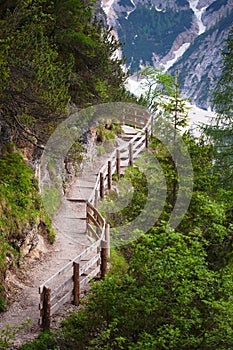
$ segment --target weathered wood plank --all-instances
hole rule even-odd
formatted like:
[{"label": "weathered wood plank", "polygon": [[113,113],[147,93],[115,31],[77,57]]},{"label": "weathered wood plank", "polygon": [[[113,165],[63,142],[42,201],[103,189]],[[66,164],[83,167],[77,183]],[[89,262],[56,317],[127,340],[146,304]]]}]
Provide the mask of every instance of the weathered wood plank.
[{"label": "weathered wood plank", "polygon": [[98,223],[102,225],[104,225],[105,221],[105,220],[99,212],[92,204],[88,202],[87,204],[87,208],[88,207],[94,212],[95,216],[99,217],[98,218]]},{"label": "weathered wood plank", "polygon": [[100,257],[100,256],[101,255],[97,254],[86,263],[82,266],[80,268],[80,275],[82,275],[84,273],[96,263],[97,263],[97,262]]},{"label": "weathered wood plank", "polygon": [[50,325],[52,312],[51,311],[51,289],[44,287],[43,294],[43,301],[42,318],[42,327],[44,331],[50,329]]},{"label": "weathered wood plank", "polygon": [[46,286],[53,283],[57,277],[59,277],[73,267],[73,262],[77,262],[80,261],[80,260],[91,252],[95,250],[101,243],[101,239],[99,239],[89,247],[87,248],[81,253],[71,261],[68,263],[60,270],[48,279],[44,284],[39,287],[39,291],[41,295],[42,292],[45,285]]},{"label": "weathered wood plank", "polygon": [[[87,206],[87,221],[91,221],[100,231],[101,239],[105,239],[106,229],[105,219],[103,218],[95,207],[96,202],[95,197],[96,192],[100,187],[100,180],[102,176],[102,184],[106,185],[110,190],[111,186],[111,181],[110,176],[116,172],[120,175],[120,155],[127,151],[128,153],[128,145],[123,145],[117,149],[119,160],[114,152],[106,163],[105,163],[98,174],[93,190],[88,200]],[[130,156],[131,160],[137,157],[140,152],[148,145],[145,134],[151,132],[153,117],[145,110],[133,107],[131,110],[128,110],[122,119],[126,125],[128,123],[141,130],[132,134],[127,136],[133,136],[130,141],[133,145],[133,156]],[[48,285],[53,283],[70,269],[71,269],[74,263],[79,264],[80,260],[86,257],[99,246],[101,241],[92,226],[87,222],[87,231],[91,233],[97,240],[94,244],[87,248],[80,254],[66,265],[43,284],[39,288],[39,292],[41,296],[39,307],[42,315],[44,311],[43,308],[43,300],[42,293],[45,286],[46,289]],[[71,287],[73,280],[74,279],[70,278],[58,286],[52,293],[52,299],[50,293],[50,298],[49,302],[53,301],[56,296],[67,288]],[[68,291],[57,303],[53,305],[50,311],[50,316],[56,312],[63,304],[71,299],[72,295],[72,291]],[[99,254],[97,254],[80,268],[80,273],[84,273],[96,263],[99,259]],[[101,273],[103,277],[107,268],[107,252],[106,247],[102,247],[102,256]],[[100,266],[99,266],[80,282],[80,289],[93,277],[100,273]],[[66,199],[70,201],[83,203],[87,202],[87,199],[71,198]],[[103,175],[99,175],[101,171]]]},{"label": "weathered wood plank", "polygon": [[82,289],[89,281],[100,273],[100,265],[98,266],[90,273],[81,281],[80,282],[80,288]]},{"label": "weathered wood plank", "polygon": [[87,225],[87,233],[91,233],[92,237],[93,235],[95,239],[99,239],[99,237],[97,233],[96,232],[88,222]]},{"label": "weathered wood plank", "polygon": [[80,291],[80,264],[74,262],[73,269],[73,278],[74,284],[73,299],[74,305],[78,306],[79,305]]},{"label": "weathered wood plank", "polygon": [[72,300],[73,292],[73,288],[72,290],[68,292],[55,304],[51,307],[51,315],[52,315],[58,311],[62,305],[63,305],[67,302]]},{"label": "weathered wood plank", "polygon": [[106,276],[107,271],[107,267],[108,253],[107,242],[103,240],[101,244],[102,248],[101,249],[101,263],[100,267],[101,273],[101,278],[104,278],[105,274]]},{"label": "weathered wood plank", "polygon": [[99,219],[97,217],[97,219],[92,215],[89,213],[87,213],[87,219],[88,223],[92,222],[97,228],[101,229],[102,227],[97,220]]},{"label": "weathered wood plank", "polygon": [[73,277],[72,275],[69,279],[64,282],[58,287],[52,291],[51,296],[51,304],[55,298],[62,292],[66,289],[71,288],[73,284]]},{"label": "weathered wood plank", "polygon": [[135,149],[141,144],[144,142],[145,142],[145,135],[142,135],[138,141],[137,142],[133,142],[133,148]]},{"label": "weathered wood plank", "polygon": [[140,152],[142,152],[143,149],[145,149],[145,144],[144,142],[141,146],[141,147],[134,151],[134,157],[137,158],[137,156],[138,156]]}]

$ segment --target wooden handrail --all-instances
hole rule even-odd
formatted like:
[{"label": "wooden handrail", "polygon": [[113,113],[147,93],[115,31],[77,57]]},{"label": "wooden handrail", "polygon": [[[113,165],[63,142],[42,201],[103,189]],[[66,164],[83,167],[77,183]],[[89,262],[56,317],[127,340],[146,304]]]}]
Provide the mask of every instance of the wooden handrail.
[{"label": "wooden handrail", "polygon": [[[129,144],[131,145],[130,148],[132,164],[142,150],[148,146],[148,133],[152,133],[152,115],[148,116],[148,112],[142,109],[133,107],[133,112],[127,113],[122,117],[122,123],[132,125],[136,128],[140,129],[130,141],[127,145],[123,145],[117,149],[117,152],[113,152],[109,159],[101,168],[98,174],[93,190],[88,199],[83,201],[87,204],[87,225],[86,232],[90,234],[96,240],[90,246],[68,263],[39,287],[40,301],[39,305],[40,313],[40,323],[44,329],[50,328],[50,318],[64,303],[73,299],[74,304],[77,305],[79,301],[79,293],[81,288],[83,288],[88,281],[100,273],[103,278],[107,269],[107,257],[109,254],[109,227],[103,217],[95,206],[98,201],[98,197],[103,197],[103,193],[100,193],[100,182],[102,181],[101,186],[111,187],[109,177],[116,173],[120,174],[121,154],[129,151]],[[57,286],[51,290],[52,286],[61,276],[65,275],[69,272],[70,276]],[[89,254],[97,249],[97,253],[92,257],[88,258]],[[86,258],[90,259],[82,266],[80,266],[81,261]],[[91,272],[87,273],[89,269],[97,265]],[[86,273],[88,275],[81,279],[81,276]],[[73,284],[73,289],[69,290]],[[73,274],[70,272],[73,268]],[[62,292],[62,296],[59,296]],[[98,264],[99,261],[102,263]]]}]

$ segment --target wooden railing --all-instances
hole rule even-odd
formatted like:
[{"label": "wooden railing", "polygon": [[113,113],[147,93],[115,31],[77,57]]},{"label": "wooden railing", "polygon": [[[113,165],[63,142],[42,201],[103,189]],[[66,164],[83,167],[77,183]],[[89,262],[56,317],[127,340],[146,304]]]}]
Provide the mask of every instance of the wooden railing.
[{"label": "wooden railing", "polygon": [[120,121],[122,125],[129,125],[135,128],[139,129],[137,133],[127,144],[120,147],[116,149],[108,160],[103,166],[100,170],[94,187],[92,192],[89,198],[89,202],[96,207],[98,199],[103,199],[105,190],[110,190],[112,186],[112,175],[117,174],[120,178],[121,172],[120,167],[133,166],[134,162],[138,157],[141,152],[146,148],[148,148],[149,142],[149,137],[153,132],[153,116],[146,111],[138,108],[132,108],[133,112],[129,114],[124,114]]},{"label": "wooden railing", "polygon": [[100,214],[96,208],[92,204],[87,201],[86,205],[87,207],[87,232],[95,240],[92,244],[55,274],[42,285],[39,287],[40,301],[39,305],[40,313],[40,317],[39,322],[43,329],[49,329],[50,326],[51,316],[56,313],[61,306],[67,302],[72,302],[77,306],[79,303],[80,292],[88,282],[99,274],[101,278],[106,274],[107,268],[107,260],[109,253],[109,244],[107,241],[109,238],[109,225],[106,225],[105,219]]},{"label": "wooden railing", "polygon": [[40,314],[39,323],[44,330],[50,328],[51,316],[57,312],[66,302],[72,302],[77,306],[79,303],[80,292],[91,279],[97,276],[104,277],[107,270],[107,262],[110,252],[110,241],[109,226],[98,210],[98,201],[104,198],[105,190],[110,190],[112,186],[112,178],[113,174],[121,175],[121,167],[133,166],[134,162],[142,151],[144,149],[148,147],[148,137],[152,132],[152,118],[147,111],[137,108],[133,108],[122,116],[121,121],[121,125],[129,125],[140,130],[124,145],[117,149],[99,171],[95,185],[89,198],[86,202],[86,232],[93,240],[92,244],[39,287],[40,301],[39,306]]}]

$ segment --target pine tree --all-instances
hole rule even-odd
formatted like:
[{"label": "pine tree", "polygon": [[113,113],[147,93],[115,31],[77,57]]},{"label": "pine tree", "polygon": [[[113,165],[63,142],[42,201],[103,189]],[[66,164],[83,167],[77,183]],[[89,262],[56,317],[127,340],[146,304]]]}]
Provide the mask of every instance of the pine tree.
[{"label": "pine tree", "polygon": [[222,52],[223,58],[223,65],[221,77],[216,84],[213,99],[214,104],[217,115],[213,121],[211,126],[206,128],[206,132],[209,136],[215,147],[215,169],[219,176],[219,180],[225,188],[232,189],[233,181],[233,104],[233,26],[226,42],[226,49]]}]

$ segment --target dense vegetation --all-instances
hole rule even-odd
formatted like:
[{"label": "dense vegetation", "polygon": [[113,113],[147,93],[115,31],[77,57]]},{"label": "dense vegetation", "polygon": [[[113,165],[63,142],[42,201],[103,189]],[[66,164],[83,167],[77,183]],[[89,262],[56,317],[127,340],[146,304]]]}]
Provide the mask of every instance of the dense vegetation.
[{"label": "dense vegetation", "polygon": [[[233,313],[232,294],[233,290],[232,269],[232,246],[233,242],[232,207],[233,188],[225,172],[227,167],[232,176],[232,170],[226,162],[221,164],[221,174],[216,167],[216,153],[221,154],[222,150],[213,143],[208,143],[205,135],[197,140],[187,133],[182,136],[193,163],[194,178],[192,199],[189,207],[181,223],[173,230],[166,224],[174,206],[174,197],[169,195],[174,190],[179,191],[175,174],[176,163],[167,150],[156,137],[151,139],[150,152],[155,154],[161,165],[166,178],[168,194],[163,212],[153,227],[146,233],[141,232],[140,238],[119,245],[112,255],[112,267],[104,280],[94,284],[84,309],[71,315],[58,330],[48,333],[43,333],[35,342],[23,345],[22,350],[65,349],[99,349],[103,350],[122,349],[134,350],[171,349],[230,350],[233,346]],[[126,222],[143,209],[144,201],[147,194],[145,178],[140,170],[131,168],[124,176],[134,184],[135,192],[130,209],[123,209],[118,216],[109,214],[108,218],[112,225]],[[228,72],[232,70],[231,50],[232,46],[232,35],[228,40],[224,66]],[[225,114],[218,115],[223,124],[232,116],[226,105]],[[215,108],[222,107],[217,96]],[[109,203],[114,202],[112,193],[108,199]],[[175,111],[170,113],[171,120],[174,120]],[[224,78],[221,79],[218,86],[224,85]],[[227,131],[231,131],[231,124],[226,126]],[[232,151],[232,138],[228,146]],[[177,89],[177,80],[173,80]],[[216,132],[212,138],[217,139]],[[229,89],[229,97],[233,92]],[[154,179],[158,176],[154,172]]]},{"label": "dense vegetation", "polygon": [[38,191],[38,184],[33,172],[25,162],[22,155],[15,151],[15,147],[9,144],[4,149],[2,157],[0,159],[0,248],[0,281],[1,285],[0,290],[0,310],[3,311],[5,307],[5,299],[6,291],[4,285],[4,280],[7,268],[20,264],[22,258],[21,249],[28,233],[34,229],[35,233],[46,234],[47,238],[52,242],[54,241],[54,233],[50,223],[42,207]]},{"label": "dense vegetation", "polygon": [[[120,45],[112,36],[109,28],[104,28],[95,18],[93,7],[95,1],[89,0],[52,1],[40,0],[35,1],[27,0],[9,0],[0,2],[0,108],[0,238],[1,242],[0,261],[0,280],[1,284],[0,297],[0,309],[4,309],[4,281],[6,269],[13,264],[18,263],[21,253],[21,247],[28,233],[36,226],[37,234],[41,233],[43,225],[51,241],[53,233],[49,227],[49,222],[42,210],[38,190],[37,182],[34,178],[34,173],[30,167],[34,170],[46,142],[48,138],[59,123],[67,117],[71,108],[82,108],[92,105],[110,101],[116,101],[129,99],[123,84],[127,76],[122,70],[121,65],[122,61],[113,55]],[[52,206],[53,199],[49,198]]]},{"label": "dense vegetation", "polygon": [[75,105],[79,108],[99,103],[124,99],[126,94],[123,84],[126,77],[121,68],[122,61],[112,56],[120,45],[112,36],[109,29],[105,29],[102,25],[95,20],[92,8],[93,1],[86,0],[56,1],[52,2],[44,0],[30,1],[17,0],[2,2],[0,7],[1,41],[1,58],[0,73],[1,77],[0,94],[0,119],[15,127],[15,132],[22,133],[33,142],[36,136],[39,144],[46,139],[46,134],[50,133],[65,114],[68,105]]},{"label": "dense vegetation", "polygon": [[[232,275],[232,239],[233,235],[232,218],[232,199],[233,192],[219,187],[217,177],[213,175],[212,159],[214,150],[202,141],[197,144],[195,140],[186,135],[185,140],[192,158],[195,176],[194,189],[191,205],[182,222],[176,230],[168,229],[165,218],[169,213],[169,204],[155,226],[148,232],[132,243],[121,245],[117,252],[113,252],[112,267],[105,280],[94,285],[84,310],[72,315],[64,322],[59,330],[49,334],[45,333],[33,343],[23,346],[22,349],[127,349],[203,349],[231,349],[233,336],[232,299],[233,286]],[[121,220],[132,220],[132,214],[138,215],[138,210],[143,210],[145,180],[139,172],[132,169],[126,176],[135,183],[136,193],[130,210],[122,210]],[[167,176],[172,186],[171,171],[168,167],[170,157],[160,150],[159,158],[167,172]],[[150,149],[158,155],[159,146],[155,139]]]},{"label": "dense vegetation", "polygon": [[[216,87],[215,103],[220,117],[213,129],[208,130],[209,144],[205,136],[198,140],[186,133],[182,136],[192,160],[194,173],[193,194],[189,208],[179,226],[172,229],[167,223],[175,204],[179,183],[176,173],[176,162],[163,144],[156,138],[151,138],[150,153],[156,156],[165,176],[167,188],[167,196],[164,209],[154,226],[147,232],[141,232],[139,238],[118,247],[112,254],[111,269],[105,279],[95,284],[83,309],[69,317],[57,331],[42,334],[36,341],[22,346],[23,350],[68,349],[134,350],[169,349],[229,350],[233,348],[233,306],[232,255],[233,233],[232,217],[233,211],[232,165],[231,161],[232,147],[232,110],[227,102],[232,100],[232,34],[228,40],[222,77]],[[0,171],[0,239],[1,246],[0,263],[1,282],[3,282],[9,257],[19,256],[18,246],[25,228],[39,224],[44,214],[40,204],[37,186],[33,173],[18,150],[7,142],[12,138],[18,146],[23,139],[25,149],[31,143],[33,151],[42,146],[59,121],[66,117],[67,109],[74,105],[80,108],[102,102],[124,100],[128,98],[123,85],[125,77],[120,67],[120,61],[112,56],[118,45],[109,32],[93,19],[92,1],[76,0],[51,2],[44,0],[8,0],[0,5],[1,40],[0,59],[0,122],[2,135],[6,138],[1,146]],[[113,226],[133,220],[143,209],[147,194],[147,181],[139,169],[129,169],[125,177],[133,183],[135,191],[131,206],[123,209],[119,214],[107,217]],[[173,135],[174,147],[179,126],[184,126],[183,105],[179,95],[177,77],[171,82],[170,77],[164,81],[164,93],[172,92],[164,103],[166,115],[174,129]],[[4,308],[4,290],[2,286],[0,304]],[[160,183],[155,172],[153,179],[155,184]],[[151,35],[143,25],[144,35]]]},{"label": "dense vegetation", "polygon": [[233,29],[232,27],[228,39],[226,42],[226,46],[222,53],[223,55],[223,65],[221,78],[216,83],[216,87],[213,96],[213,101],[218,117],[213,122],[211,126],[207,128],[206,132],[209,136],[215,147],[215,171],[218,172],[220,181],[224,187],[227,186],[230,190],[233,185],[233,177],[232,170],[233,166],[232,155],[233,155],[232,151],[233,113],[233,86],[232,81],[233,61],[232,57],[233,51]]}]

